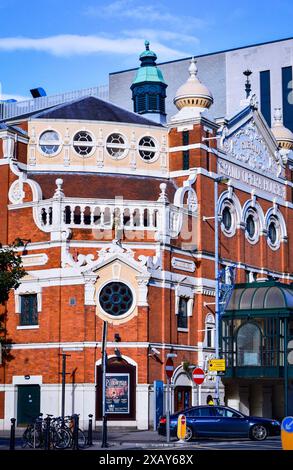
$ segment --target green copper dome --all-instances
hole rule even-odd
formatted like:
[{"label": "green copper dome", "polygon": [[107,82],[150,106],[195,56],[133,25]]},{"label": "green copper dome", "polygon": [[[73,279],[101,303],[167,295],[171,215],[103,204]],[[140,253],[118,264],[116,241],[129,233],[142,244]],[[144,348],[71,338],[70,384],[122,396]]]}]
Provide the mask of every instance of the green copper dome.
[{"label": "green copper dome", "polygon": [[145,50],[140,55],[141,66],[137,71],[133,84],[136,84],[144,82],[160,82],[165,83],[163,75],[161,71],[157,67],[156,63],[157,57],[155,53],[149,49],[149,41],[145,41]]},{"label": "green copper dome", "polygon": [[165,123],[166,121],[165,102],[167,85],[164,80],[163,74],[156,64],[157,55],[149,49],[149,41],[145,41],[145,50],[140,55],[141,65],[137,71],[131,86],[132,98],[134,105],[134,113],[143,114],[156,121],[156,122]]}]

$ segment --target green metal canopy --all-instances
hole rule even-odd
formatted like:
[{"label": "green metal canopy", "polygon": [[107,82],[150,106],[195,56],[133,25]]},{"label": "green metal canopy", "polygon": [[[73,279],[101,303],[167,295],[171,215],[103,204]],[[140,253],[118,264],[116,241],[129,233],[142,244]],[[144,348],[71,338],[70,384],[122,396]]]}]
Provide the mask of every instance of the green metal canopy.
[{"label": "green metal canopy", "polygon": [[293,312],[293,287],[287,284],[283,284],[275,281],[266,281],[262,282],[258,282],[248,283],[236,285],[230,300],[225,310],[224,316],[228,316],[232,314],[236,316],[244,314],[251,314],[264,316],[279,313],[281,314]]}]

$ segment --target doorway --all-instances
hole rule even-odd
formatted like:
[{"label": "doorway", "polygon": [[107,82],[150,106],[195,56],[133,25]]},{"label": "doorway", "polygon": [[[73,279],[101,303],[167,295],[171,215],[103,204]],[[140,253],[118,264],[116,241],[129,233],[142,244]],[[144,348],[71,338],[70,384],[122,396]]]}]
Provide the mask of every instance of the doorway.
[{"label": "doorway", "polygon": [[33,422],[40,414],[40,385],[18,385],[17,404],[17,426],[23,426]]},{"label": "doorway", "polygon": [[190,407],[191,405],[191,394],[192,388],[189,386],[176,386],[174,396],[174,412],[178,412],[185,409]]}]

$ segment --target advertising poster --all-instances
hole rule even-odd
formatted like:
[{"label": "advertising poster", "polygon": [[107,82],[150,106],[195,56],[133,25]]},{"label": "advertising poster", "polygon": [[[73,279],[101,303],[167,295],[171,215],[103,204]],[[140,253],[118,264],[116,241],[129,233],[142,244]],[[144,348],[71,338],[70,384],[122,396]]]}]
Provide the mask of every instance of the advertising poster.
[{"label": "advertising poster", "polygon": [[108,413],[129,413],[129,374],[109,373],[106,376],[106,404],[105,411]]}]

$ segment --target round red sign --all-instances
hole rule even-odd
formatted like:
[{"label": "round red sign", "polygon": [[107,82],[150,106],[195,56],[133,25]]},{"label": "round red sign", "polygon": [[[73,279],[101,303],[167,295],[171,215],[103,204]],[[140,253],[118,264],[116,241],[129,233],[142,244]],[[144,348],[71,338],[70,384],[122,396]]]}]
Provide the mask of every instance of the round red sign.
[{"label": "round red sign", "polygon": [[203,383],[205,378],[205,374],[203,370],[200,368],[195,368],[192,373],[192,377],[194,382],[199,385]]},{"label": "round red sign", "polygon": [[172,377],[174,369],[174,366],[172,358],[167,358],[166,364],[165,366],[166,374],[169,379]]}]

